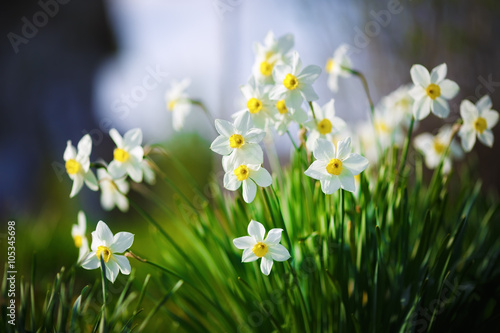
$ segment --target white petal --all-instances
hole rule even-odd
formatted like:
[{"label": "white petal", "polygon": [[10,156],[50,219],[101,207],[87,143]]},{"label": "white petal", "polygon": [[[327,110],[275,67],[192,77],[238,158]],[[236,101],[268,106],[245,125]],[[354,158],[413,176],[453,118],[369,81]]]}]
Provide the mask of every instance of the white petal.
[{"label": "white petal", "polygon": [[113,259],[116,261],[117,265],[118,266],[121,273],[125,275],[129,275],[131,271],[131,267],[129,261],[125,256],[121,255],[113,255]]},{"label": "white petal", "polygon": [[109,134],[112,139],[115,143],[118,148],[122,148],[124,146],[122,137],[121,136],[116,129],[112,128],[114,129],[110,129]]},{"label": "white petal", "polygon": [[446,76],[447,72],[447,65],[444,63],[434,68],[431,72],[431,77],[430,79],[432,83],[438,83],[442,81]]},{"label": "white petal", "polygon": [[489,95],[486,95],[482,97],[476,104],[477,109],[483,111],[488,110],[492,108],[492,103],[491,99]]},{"label": "white petal", "polygon": [[119,271],[119,267],[118,265],[115,261],[111,260],[107,262],[109,263],[105,263],[106,271],[106,278],[113,283],[116,279],[118,275]]},{"label": "white petal", "polygon": [[413,113],[414,117],[418,120],[422,120],[428,116],[431,110],[431,104],[432,100],[429,97],[425,96],[419,100],[416,100],[413,105]]},{"label": "white petal", "polygon": [[98,258],[97,257],[96,252],[91,252],[82,263],[81,265],[84,269],[91,270],[100,267],[100,262]]},{"label": "white petal", "polygon": [[283,245],[279,244],[276,245],[269,248],[269,252],[271,255],[273,260],[275,260],[280,262],[288,260],[291,257],[288,251]]},{"label": "white petal", "polygon": [[499,119],[499,114],[497,111],[491,110],[487,110],[482,112],[481,117],[482,117],[486,120],[487,124],[487,129],[490,129],[494,127],[497,123]]},{"label": "white petal", "polygon": [[439,97],[432,101],[431,108],[432,112],[437,116],[441,118],[445,118],[448,117],[450,111],[449,109],[448,102],[444,99],[440,97]]},{"label": "white petal", "polygon": [[441,96],[445,98],[446,99],[451,99],[455,97],[458,93],[460,89],[459,88],[458,84],[448,79],[444,79],[439,85],[441,90]]},{"label": "white petal", "polygon": [[132,129],[125,133],[123,140],[124,146],[132,148],[133,147],[140,146],[142,143],[143,137],[141,129],[137,128],[133,129]]},{"label": "white petal", "polygon": [[261,129],[255,128],[251,128],[246,134],[244,138],[246,142],[251,143],[258,143],[262,141],[266,134],[266,132]]},{"label": "white petal", "polygon": [[262,167],[255,171],[251,171],[250,175],[249,176],[258,186],[265,187],[270,186],[272,183],[272,178],[268,171],[264,168]]},{"label": "white petal", "polygon": [[234,124],[235,129],[238,131],[242,134],[246,134],[249,130],[253,128],[253,122],[251,116],[249,112],[244,112],[246,113],[243,113],[235,119]]},{"label": "white petal", "polygon": [[308,118],[307,113],[301,108],[291,108],[289,109],[291,116],[291,118],[296,122],[300,124],[302,124],[306,122]]},{"label": "white petal", "polygon": [[271,90],[269,94],[269,98],[272,100],[279,100],[283,99],[288,91],[288,89],[282,84],[276,84]]},{"label": "white petal", "polygon": [[[309,151],[313,151],[317,149],[318,140],[321,136],[321,134],[315,129],[313,129],[308,137],[307,136],[306,146],[308,150]],[[316,124],[314,123],[316,122],[312,121],[313,124]]]},{"label": "white petal", "polygon": [[113,239],[112,244],[110,247],[113,253],[121,253],[125,251],[131,247],[133,243],[134,239],[134,234],[127,232],[118,232],[118,233],[114,235]]},{"label": "white petal", "polygon": [[302,93],[296,89],[295,90],[289,91],[284,99],[285,99],[285,104],[290,107],[293,108],[300,108],[304,99]]},{"label": "white petal", "polygon": [[[252,86],[248,84],[240,87],[240,89],[245,99],[248,100],[255,96],[254,91],[254,90]],[[253,78],[252,76],[251,81]]]},{"label": "white petal", "polygon": [[246,203],[251,203],[254,199],[256,195],[257,187],[255,183],[252,180],[248,179],[243,181],[243,198]]},{"label": "white petal", "polygon": [[268,275],[269,275],[273,265],[273,261],[272,258],[266,258],[266,256],[262,257],[262,258],[260,267],[263,274],[267,276]]},{"label": "white petal", "polygon": [[488,130],[484,130],[482,133],[478,133],[478,138],[482,143],[491,148],[492,147],[494,142],[494,138],[493,134],[491,130],[487,129]]},{"label": "white petal", "polygon": [[[144,156],[144,150],[142,146],[137,146],[135,147],[134,147],[128,151],[128,152],[130,156],[136,159],[137,163],[142,163]],[[142,165],[141,168],[142,170]]]},{"label": "white petal", "polygon": [[230,146],[229,140],[226,136],[220,135],[213,141],[210,147],[211,150],[218,154],[223,155],[228,155],[232,152],[232,148]]},{"label": "white petal", "polygon": [[294,44],[294,38],[293,34],[287,34],[280,37],[277,42],[277,47],[279,51],[280,52],[284,54],[288,53],[290,51]]},{"label": "white petal", "polygon": [[127,163],[126,169],[131,178],[134,182],[138,183],[142,182],[143,173],[141,167],[140,163],[129,162],[131,163]]},{"label": "white petal", "polygon": [[341,187],[346,191],[355,192],[356,188],[353,174],[346,168],[343,168],[338,178],[339,179],[341,183]]},{"label": "white petal", "polygon": [[315,160],[304,173],[305,175],[314,179],[321,180],[326,180],[332,177],[331,176],[326,170],[326,167],[329,162],[328,160]]},{"label": "white petal", "polygon": [[478,115],[478,111],[476,107],[471,101],[467,100],[462,100],[462,101],[460,105],[460,114],[464,121],[464,123],[472,123],[477,119]]},{"label": "white petal", "polygon": [[319,99],[319,97],[314,90],[312,86],[313,85],[304,84],[306,85],[301,86],[300,89],[301,90],[303,99],[307,101],[315,101]]},{"label": "white petal", "polygon": [[97,191],[99,187],[98,186],[98,182],[92,170],[90,170],[85,174],[84,178],[85,184],[93,191]]},{"label": "white petal", "polygon": [[425,87],[426,87],[431,83],[430,79],[430,75],[428,71],[424,66],[418,64],[414,64],[411,68],[410,72],[412,80],[415,85],[419,85]]},{"label": "white petal", "polygon": [[265,228],[261,223],[254,220],[251,220],[248,226],[248,234],[254,238],[256,242],[259,242],[263,240],[265,233]]},{"label": "white petal", "polygon": [[333,142],[323,139],[318,139],[316,142],[315,150],[314,148],[313,153],[314,157],[318,160],[329,160],[335,157],[335,147],[333,143]]},{"label": "white petal", "polygon": [[67,143],[67,145],[63,155],[63,159],[66,161],[68,161],[70,159],[75,159],[77,154],[76,148],[73,146],[70,140],[68,140]]},{"label": "white petal", "polygon": [[315,65],[310,65],[305,67],[297,77],[300,83],[310,85],[314,83],[317,79],[321,73],[321,69],[319,66]]},{"label": "white petal", "polygon": [[335,108],[334,104],[335,102],[333,98],[323,106],[324,114],[324,118],[331,119],[335,118]]},{"label": "white petal", "polygon": [[99,221],[96,228],[95,233],[95,234],[93,232],[93,237],[95,235],[96,239],[100,241],[101,245],[108,246],[108,247],[112,245],[113,243],[113,235],[111,231],[105,222],[101,221]]},{"label": "white petal", "polygon": [[79,141],[78,146],[78,153],[83,155],[88,156],[91,154],[92,145],[92,141],[90,136],[91,135],[87,134]]},{"label": "white petal", "polygon": [[333,176],[328,179],[322,180],[320,181],[322,190],[325,194],[331,194],[335,192],[341,187],[341,183],[337,176]]},{"label": "white petal", "polygon": [[246,248],[243,253],[242,256],[242,262],[250,262],[255,261],[260,257],[258,257],[253,253],[252,248]]},{"label": "white petal", "polygon": [[129,203],[127,197],[124,195],[118,192],[115,192],[115,201],[116,205],[119,209],[119,210],[123,212],[127,212],[129,207]]},{"label": "white petal", "polygon": [[280,243],[283,229],[277,228],[275,228],[270,230],[264,242],[265,244],[270,245],[274,245]]},{"label": "white petal", "polygon": [[127,172],[126,165],[123,163],[114,160],[110,162],[108,166],[108,171],[112,178],[114,178],[114,179],[123,177]]},{"label": "white petal", "polygon": [[[115,205],[114,194],[114,193],[108,190],[104,190],[104,188],[101,192],[100,202],[103,209],[107,211],[109,211],[113,209]],[[101,188],[103,187],[103,183],[101,183]]]},{"label": "white petal", "polygon": [[424,97],[426,96],[426,91],[422,86],[418,85],[414,85],[408,92],[409,96],[415,100],[419,100]]},{"label": "white petal", "polygon": [[460,129],[459,133],[458,133],[461,139],[461,143],[463,148],[466,152],[470,152],[472,149],[475,143],[476,137],[476,133],[473,127],[466,127],[462,126]]},{"label": "white petal", "polygon": [[84,183],[84,177],[82,174],[78,173],[73,178],[73,184],[72,189],[70,194],[70,198],[71,198],[77,195],[81,189]]},{"label": "white petal", "polygon": [[224,176],[224,187],[229,190],[231,191],[235,191],[236,190],[240,187],[242,182],[238,180],[235,174],[234,175],[234,171],[228,171]]},{"label": "white petal", "polygon": [[86,232],[86,217],[84,212],[83,211],[79,211],[78,214],[78,227],[79,231],[83,236]]},{"label": "white petal", "polygon": [[364,157],[358,154],[354,153],[351,153],[346,159],[342,161],[344,167],[349,169],[353,175],[356,175],[360,173],[365,170],[369,163],[367,159]]},{"label": "white petal", "polygon": [[342,140],[337,143],[337,153],[336,157],[341,160],[343,161],[350,153],[351,149],[351,141],[350,137],[346,137],[346,138]]},{"label": "white petal", "polygon": [[229,122],[225,120],[220,119],[216,119],[215,121],[215,125],[217,132],[223,136],[227,138],[228,138],[235,133],[235,129],[233,125]]},{"label": "white petal", "polygon": [[249,236],[242,236],[244,237],[240,237],[233,240],[233,244],[234,244],[236,248],[241,249],[253,248],[254,244],[255,246],[255,241],[253,237]]},{"label": "white petal", "polygon": [[240,148],[235,150],[233,154],[234,156],[234,160],[236,164],[243,164],[243,162],[247,162],[249,164],[263,164],[263,151],[261,147],[257,144],[250,143],[246,143]]}]

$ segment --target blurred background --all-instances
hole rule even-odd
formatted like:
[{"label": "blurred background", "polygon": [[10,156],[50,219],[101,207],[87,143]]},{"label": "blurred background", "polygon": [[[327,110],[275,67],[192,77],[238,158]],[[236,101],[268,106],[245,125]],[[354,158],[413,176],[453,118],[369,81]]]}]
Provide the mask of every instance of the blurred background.
[{"label": "blurred background", "polygon": [[[91,160],[101,157],[110,162],[114,145],[107,134],[110,128],[116,128],[122,133],[137,126],[143,130],[145,143],[163,142],[178,157],[201,186],[206,182],[215,158],[207,148],[216,135],[199,109],[194,109],[187,121],[185,130],[181,134],[173,132],[171,116],[166,109],[164,95],[172,80],[191,78],[190,95],[205,102],[214,117],[227,119],[245,105],[239,89],[249,79],[254,58],[253,43],[262,40],[270,29],[278,36],[292,32],[304,65],[315,64],[324,68],[326,61],[342,42],[353,47],[353,67],[365,74],[375,103],[401,85],[411,82],[409,71],[412,64],[419,63],[430,69],[444,62],[448,63],[448,77],[460,84],[460,94],[450,102],[451,116],[445,121],[431,116],[420,125],[419,131],[433,131],[445,122],[453,122],[458,118],[460,101],[465,98],[475,101],[489,93],[497,110],[500,103],[500,43],[500,6],[496,0],[416,1],[379,0],[363,1],[292,0],[286,1],[254,0],[117,0],[95,1],[72,0],[4,1],[1,12],[0,27],[3,36],[0,52],[0,214],[2,229],[10,218],[18,225],[18,252],[25,252],[25,270],[29,270],[30,254],[36,250],[41,261],[50,260],[51,264],[40,269],[54,273],[61,266],[70,264],[78,257],[69,234],[79,209],[86,211],[90,232],[99,219],[107,221],[113,232],[141,230],[145,223],[133,213],[104,212],[99,204],[99,194],[84,188],[76,198],[68,198],[72,183],[64,172],[63,153],[68,139],[75,145],[85,133],[91,134],[94,142]],[[332,94],[326,87],[327,76],[323,73],[314,85],[322,104],[335,97],[337,114],[351,125],[368,118],[368,105],[360,82],[356,78],[342,79],[338,93]],[[498,164],[499,142],[491,149],[478,144],[470,156],[477,156],[487,190],[496,191],[500,182]],[[277,140],[278,151],[286,157],[289,151],[289,139]],[[148,244],[148,233],[141,233],[136,242]],[[175,172],[166,162],[165,172]],[[164,196],[168,201],[172,194],[165,191]],[[494,131],[498,140],[500,125]]]}]

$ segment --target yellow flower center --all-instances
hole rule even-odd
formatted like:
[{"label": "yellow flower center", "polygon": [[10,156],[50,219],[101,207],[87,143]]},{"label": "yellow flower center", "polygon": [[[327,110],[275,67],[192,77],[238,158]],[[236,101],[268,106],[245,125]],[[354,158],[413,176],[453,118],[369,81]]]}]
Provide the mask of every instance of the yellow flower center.
[{"label": "yellow flower center", "polygon": [[382,121],[378,120],[379,121],[375,121],[375,128],[378,133],[389,133],[390,131],[388,126]]},{"label": "yellow flower center", "polygon": [[229,139],[231,149],[232,148],[240,148],[245,142],[243,137],[239,134],[233,134]]},{"label": "yellow flower center", "polygon": [[168,106],[167,107],[169,111],[173,111],[173,108],[174,110],[176,103],[177,105],[177,100],[172,100],[168,102]]},{"label": "yellow flower center", "polygon": [[436,139],[434,139],[433,143],[433,147],[436,153],[438,154],[442,154],[445,150],[445,145],[440,141]]},{"label": "yellow flower center", "polygon": [[269,76],[271,75],[273,70],[274,64],[267,61],[262,61],[260,65],[260,70],[261,74],[265,76]]},{"label": "yellow flower center", "polygon": [[111,251],[108,247],[104,246],[99,246],[96,253],[97,258],[100,260],[102,254],[104,262],[107,263],[111,257],[112,256],[112,252]]},{"label": "yellow flower center", "polygon": [[341,173],[342,169],[342,161],[338,159],[334,158],[333,160],[332,158],[326,167],[326,169],[329,174],[336,175],[338,176]]},{"label": "yellow flower center", "polygon": [[241,165],[233,171],[239,181],[241,181],[246,180],[249,176],[249,171],[246,165]]},{"label": "yellow flower center", "polygon": [[248,108],[250,113],[255,114],[259,113],[262,108],[262,102],[259,100],[255,98],[252,98],[248,100],[247,104],[247,108]]},{"label": "yellow flower center", "polygon": [[74,242],[76,247],[79,248],[81,247],[83,242],[82,237],[83,236],[77,235],[75,236],[74,237]]},{"label": "yellow flower center", "polygon": [[440,88],[439,86],[433,83],[431,83],[426,89],[426,94],[433,100],[439,97],[440,97],[441,93]]},{"label": "yellow flower center", "polygon": [[486,130],[487,126],[487,123],[485,119],[481,117],[478,117],[474,123],[474,127],[477,132],[482,133]]},{"label": "yellow flower center", "polygon": [[267,254],[268,250],[268,246],[262,242],[259,242],[255,244],[252,250],[253,253],[258,257],[263,257]]},{"label": "yellow flower center", "polygon": [[408,98],[402,98],[396,102],[396,106],[401,108],[405,109],[409,107],[411,102]]},{"label": "yellow flower center", "polygon": [[335,65],[335,62],[333,58],[329,58],[327,61],[325,68],[327,73],[331,73],[332,72]]},{"label": "yellow flower center", "polygon": [[285,104],[285,101],[283,100],[281,100],[276,103],[276,107],[278,110],[280,114],[284,114],[288,113],[288,110]]},{"label": "yellow flower center", "polygon": [[124,162],[128,160],[129,156],[128,152],[120,148],[116,148],[114,151],[114,158],[115,160],[120,162]]},{"label": "yellow flower center", "polygon": [[296,77],[293,75],[289,73],[289,75],[288,73],[283,81],[284,86],[288,89],[291,90],[292,90],[296,89],[298,85],[298,81]]},{"label": "yellow flower center", "polygon": [[317,127],[318,131],[323,135],[325,135],[331,132],[332,128],[332,123],[326,118],[317,123]]},{"label": "yellow flower center", "polygon": [[74,159],[69,159],[65,164],[66,170],[69,175],[73,175],[78,173],[81,169],[81,166],[79,162],[78,162]]}]

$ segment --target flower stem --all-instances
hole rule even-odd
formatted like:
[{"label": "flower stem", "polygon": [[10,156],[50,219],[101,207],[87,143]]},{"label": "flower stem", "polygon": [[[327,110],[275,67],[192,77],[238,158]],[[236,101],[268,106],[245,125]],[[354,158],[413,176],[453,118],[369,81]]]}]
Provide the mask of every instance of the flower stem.
[{"label": "flower stem", "polygon": [[293,276],[293,279],[298,289],[298,290],[300,297],[300,302],[303,315],[305,320],[304,321],[304,325],[306,332],[310,333],[310,329],[309,326],[310,320],[306,305],[306,303],[299,284],[298,283],[298,278],[295,270],[288,260],[286,262]]},{"label": "flower stem", "polygon": [[314,120],[316,124],[316,126],[318,122],[316,117],[312,102],[310,100],[308,103],[310,107]]},{"label": "flower stem", "polygon": [[293,139],[288,129],[286,132],[289,137],[291,142],[298,153],[300,153],[300,151]]},{"label": "flower stem", "polygon": [[399,179],[404,171],[404,170],[407,158],[410,143],[414,125],[415,120],[414,116],[412,116],[410,124],[408,131],[406,140],[400,163],[398,175]]},{"label": "flower stem", "polygon": [[103,303],[101,311],[101,315],[100,332],[107,332],[106,323],[106,305],[107,301],[106,294],[107,289],[106,280],[106,268],[103,256],[101,254],[100,258],[102,283],[102,287]]},{"label": "flower stem", "polygon": [[216,133],[217,131],[215,125],[215,120],[214,118],[208,110],[206,106],[201,101],[197,100],[189,99],[190,103],[194,105],[199,106],[205,114],[209,120],[212,127],[215,131]]}]

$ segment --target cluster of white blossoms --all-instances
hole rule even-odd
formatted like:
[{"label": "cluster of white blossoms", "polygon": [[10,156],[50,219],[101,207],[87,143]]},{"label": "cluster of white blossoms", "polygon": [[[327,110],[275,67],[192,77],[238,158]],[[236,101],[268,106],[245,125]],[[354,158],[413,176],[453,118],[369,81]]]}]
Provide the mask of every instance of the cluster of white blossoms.
[{"label": "cluster of white blossoms", "polygon": [[[70,197],[73,197],[78,194],[84,183],[93,191],[101,190],[101,205],[106,210],[112,210],[115,206],[124,212],[128,210],[129,206],[128,200],[126,196],[129,190],[129,184],[127,180],[128,175],[132,181],[139,183],[144,180],[151,185],[155,180],[155,175],[151,167],[150,162],[144,155],[144,150],[142,146],[142,133],[140,129],[134,129],[130,130],[122,137],[116,129],[111,129],[109,133],[116,146],[113,153],[113,160],[107,165],[104,163],[90,163],[90,157],[92,146],[92,141],[88,133],[78,143],[77,150],[69,140],[63,156],[65,162],[66,172],[73,181]],[[93,165],[97,168],[97,179],[90,166]]]}]

